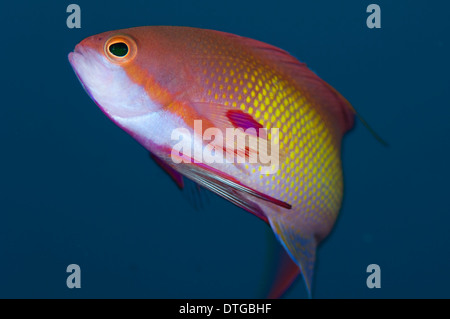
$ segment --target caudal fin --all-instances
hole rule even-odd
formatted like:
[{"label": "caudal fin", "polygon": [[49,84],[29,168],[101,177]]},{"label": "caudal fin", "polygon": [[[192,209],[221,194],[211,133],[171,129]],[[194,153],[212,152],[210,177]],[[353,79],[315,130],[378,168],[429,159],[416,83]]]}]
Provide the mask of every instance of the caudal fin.
[{"label": "caudal fin", "polygon": [[[286,222],[282,216],[269,219],[270,224],[277,238],[286,250],[289,255],[299,268],[305,283],[309,297],[311,298],[311,290],[313,277],[317,243],[313,235],[303,234],[297,229],[291,227],[291,224]],[[284,289],[289,288],[284,286]]]},{"label": "caudal fin", "polygon": [[300,270],[298,266],[287,253],[284,247],[280,247],[277,255],[278,255],[277,265],[276,269],[270,290],[267,296],[268,299],[277,299],[282,297],[291,286],[300,273]]}]

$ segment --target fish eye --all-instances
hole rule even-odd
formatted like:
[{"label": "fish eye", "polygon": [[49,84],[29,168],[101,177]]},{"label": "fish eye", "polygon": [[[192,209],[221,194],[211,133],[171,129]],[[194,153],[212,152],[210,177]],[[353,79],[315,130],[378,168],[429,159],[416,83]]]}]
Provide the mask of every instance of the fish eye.
[{"label": "fish eye", "polygon": [[123,57],[127,55],[128,53],[128,47],[126,43],[122,42],[116,42],[118,43],[114,43],[109,46],[109,52],[115,56],[119,57]]},{"label": "fish eye", "polygon": [[131,61],[135,56],[137,52],[137,47],[136,43],[130,36],[122,34],[117,34],[112,36],[105,42],[104,49],[105,54],[111,62],[118,64],[122,64]]}]

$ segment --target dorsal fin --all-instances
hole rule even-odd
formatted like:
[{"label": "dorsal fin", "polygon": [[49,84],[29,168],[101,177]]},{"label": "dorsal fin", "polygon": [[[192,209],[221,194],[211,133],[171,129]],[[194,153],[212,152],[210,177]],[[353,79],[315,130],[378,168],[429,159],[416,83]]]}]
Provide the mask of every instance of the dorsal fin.
[{"label": "dorsal fin", "polygon": [[348,131],[354,126],[354,119],[355,115],[359,120],[369,131],[373,135],[375,139],[383,145],[388,147],[388,143],[378,135],[367,122],[339,92],[308,68],[306,64],[301,62],[284,50],[260,41],[231,34],[226,35],[239,41],[244,45],[250,47],[250,49],[263,59],[269,62],[281,72],[290,76],[296,83],[300,85],[299,89],[308,90],[308,92],[314,93],[313,95],[323,107],[331,111],[335,118],[340,119],[343,134]]},{"label": "dorsal fin", "polygon": [[333,118],[339,120],[341,131],[343,134],[353,127],[354,123],[354,114],[353,109],[348,101],[332,87],[308,68],[306,64],[301,62],[284,50],[269,44],[260,41],[231,34],[220,32],[220,33],[241,44],[243,49],[248,51],[261,59],[262,63],[266,63],[282,74],[287,76],[291,79],[298,90],[315,99],[318,105],[332,114]]}]

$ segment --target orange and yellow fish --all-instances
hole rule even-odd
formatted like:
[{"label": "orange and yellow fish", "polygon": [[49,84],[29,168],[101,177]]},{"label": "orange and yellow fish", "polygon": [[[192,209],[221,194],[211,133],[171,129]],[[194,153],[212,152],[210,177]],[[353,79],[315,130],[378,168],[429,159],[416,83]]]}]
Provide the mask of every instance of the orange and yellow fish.
[{"label": "orange and yellow fish", "polygon": [[111,31],[89,37],[82,41],[69,56],[69,60],[84,88],[105,114],[146,148],[157,161],[182,188],[184,176],[259,217],[268,223],[290,258],[272,292],[273,297],[280,296],[301,272],[310,295],[317,246],[330,232],[340,209],[343,193],[343,179],[340,150],[342,137],[353,125],[354,111],[346,99],[303,64],[283,50],[262,42],[222,32],[185,27],[152,26]]}]

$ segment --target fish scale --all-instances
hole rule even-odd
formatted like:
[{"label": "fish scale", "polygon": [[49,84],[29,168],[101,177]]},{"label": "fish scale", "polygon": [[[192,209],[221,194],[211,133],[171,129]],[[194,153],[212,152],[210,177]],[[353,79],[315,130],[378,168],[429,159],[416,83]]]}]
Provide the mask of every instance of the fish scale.
[{"label": "fish scale", "polygon": [[[322,219],[335,220],[341,203],[342,193],[342,178],[339,146],[333,145],[332,133],[326,127],[319,114],[296,87],[288,81],[280,80],[281,76],[250,58],[241,51],[236,52],[205,42],[206,46],[198,48],[202,69],[197,76],[200,83],[204,83],[206,93],[201,97],[202,102],[224,103],[253,116],[265,128],[269,129],[275,127],[280,128],[280,146],[288,155],[275,175],[259,174],[257,178],[252,180],[251,186],[274,197],[292,204],[295,211],[314,223],[321,223]],[[262,169],[256,165],[246,164],[245,168],[250,176]],[[200,52],[208,54],[203,56]]]}]

